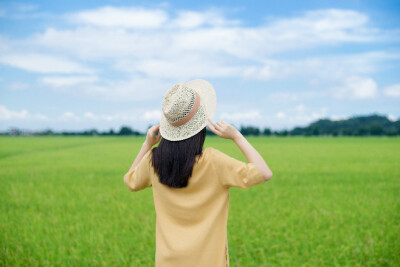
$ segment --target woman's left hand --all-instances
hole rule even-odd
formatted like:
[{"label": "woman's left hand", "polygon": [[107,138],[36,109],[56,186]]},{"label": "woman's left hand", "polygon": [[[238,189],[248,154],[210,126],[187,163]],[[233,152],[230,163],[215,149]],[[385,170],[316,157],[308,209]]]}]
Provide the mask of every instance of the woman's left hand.
[{"label": "woman's left hand", "polygon": [[[161,135],[159,131],[160,124],[153,126],[150,128],[148,130],[145,142],[150,148],[154,145],[158,143],[161,138]],[[156,134],[158,131],[158,135],[156,137]]]}]

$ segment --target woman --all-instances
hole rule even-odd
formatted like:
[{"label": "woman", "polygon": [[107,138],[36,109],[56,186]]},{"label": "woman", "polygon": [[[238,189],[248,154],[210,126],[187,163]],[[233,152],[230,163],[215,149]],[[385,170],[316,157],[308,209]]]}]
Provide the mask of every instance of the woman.
[{"label": "woman", "polygon": [[[152,187],[157,218],[156,223],[156,243],[155,264],[162,267],[229,266],[227,227],[229,192],[230,187],[248,188],[269,180],[273,176],[271,171],[261,156],[243,136],[240,132],[227,122],[222,121],[214,123],[211,118],[215,112],[216,100],[215,92],[211,84],[205,80],[197,79],[186,83],[182,82],[176,85],[165,93],[162,105],[163,112],[160,119],[160,124],[152,127],[148,130],[146,138],[138,155],[130,169],[124,176],[124,182],[131,191],[137,191],[148,187]],[[203,151],[203,146],[206,135],[206,126],[219,137],[233,140],[246,157],[249,163],[245,163],[229,156],[215,148],[208,147]],[[151,147],[161,141],[156,148]]]}]

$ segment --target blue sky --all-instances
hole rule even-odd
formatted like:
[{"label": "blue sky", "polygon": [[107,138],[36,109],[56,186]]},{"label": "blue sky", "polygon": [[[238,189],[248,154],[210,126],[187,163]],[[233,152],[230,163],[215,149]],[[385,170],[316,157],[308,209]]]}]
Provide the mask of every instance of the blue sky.
[{"label": "blue sky", "polygon": [[305,125],[320,118],[339,119],[375,113],[386,115],[392,120],[400,118],[400,4],[395,1],[342,1],[272,1],[175,1],[161,2],[139,1],[38,1],[32,2],[4,1],[0,3],[0,130],[4,131],[12,127],[27,129],[79,130],[95,128],[99,130],[119,129],[124,124],[141,131],[159,122],[163,94],[176,83],[197,78],[206,79],[214,85],[217,96],[217,108],[213,120],[224,120],[236,126],[249,125],[279,130]]}]

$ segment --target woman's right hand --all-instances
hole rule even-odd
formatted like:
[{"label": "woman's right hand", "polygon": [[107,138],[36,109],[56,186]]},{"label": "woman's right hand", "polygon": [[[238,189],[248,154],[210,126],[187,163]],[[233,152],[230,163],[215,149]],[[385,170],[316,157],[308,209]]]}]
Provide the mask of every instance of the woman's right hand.
[{"label": "woman's right hand", "polygon": [[215,134],[222,138],[234,140],[242,134],[235,128],[235,127],[228,123],[223,121],[214,123],[211,119],[212,118],[208,118],[208,120],[212,125],[215,128],[213,128],[208,125],[207,124],[208,129],[212,131]]}]

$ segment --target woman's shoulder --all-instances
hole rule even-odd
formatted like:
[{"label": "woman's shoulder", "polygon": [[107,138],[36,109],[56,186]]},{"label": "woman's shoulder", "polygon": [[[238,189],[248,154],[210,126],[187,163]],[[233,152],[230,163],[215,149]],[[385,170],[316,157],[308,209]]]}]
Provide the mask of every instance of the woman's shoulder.
[{"label": "woman's shoulder", "polygon": [[203,152],[207,154],[208,154],[214,153],[218,150],[212,147],[206,147]]},{"label": "woman's shoulder", "polygon": [[201,156],[203,158],[208,158],[212,157],[215,153],[215,149],[212,147],[207,147],[203,149]]},{"label": "woman's shoulder", "polygon": [[207,147],[204,151],[204,153],[212,157],[218,157],[225,156],[226,154],[218,149],[213,147]]}]

